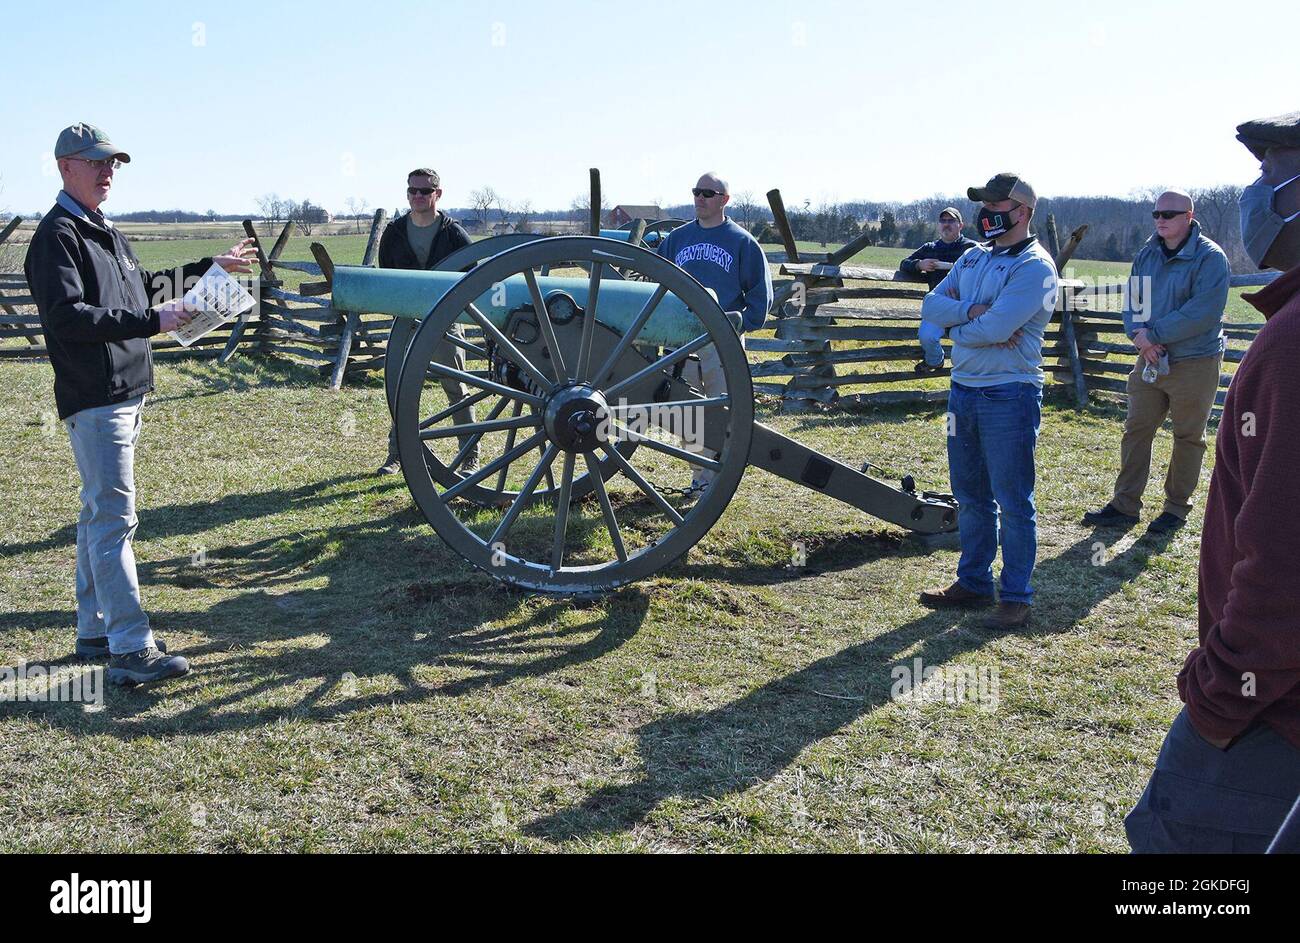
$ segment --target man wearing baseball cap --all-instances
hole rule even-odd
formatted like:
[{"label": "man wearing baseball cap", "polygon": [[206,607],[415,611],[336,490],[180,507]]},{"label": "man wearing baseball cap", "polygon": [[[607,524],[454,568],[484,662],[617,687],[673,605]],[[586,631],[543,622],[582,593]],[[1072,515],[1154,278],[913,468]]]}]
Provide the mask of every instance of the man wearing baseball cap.
[{"label": "man wearing baseball cap", "polygon": [[77,658],[110,658],[108,680],[118,684],[150,683],[188,672],[187,660],[169,655],[154,636],[142,605],[131,542],[137,525],[135,510],[134,451],[140,432],[144,396],[154,389],[149,337],[178,328],[190,319],[180,298],[186,281],[198,279],[215,260],[227,271],[248,272],[254,249],[244,239],[223,256],[198,261],[175,273],[143,271],[129,243],[99,209],[113,186],[115,171],[132,159],[96,127],[80,122],[61,131],[54,150],[64,187],[31,238],[24,269],[40,318],[54,377],[54,391],[59,418],[65,421],[82,484],[76,544]]},{"label": "man wearing baseball cap", "polygon": [[920,603],[935,608],[991,606],[994,602],[993,563],[1000,543],[1003,560],[996,613],[984,626],[997,630],[1019,629],[1028,623],[1033,596],[1031,577],[1036,558],[1035,457],[1042,396],[1042,337],[1056,305],[1058,279],[1054,262],[1029,229],[1036,202],[1034,189],[1015,173],[999,173],[982,186],[969,188],[967,197],[981,205],[976,228],[989,242],[967,250],[939,285],[922,301],[923,320],[947,332],[953,343],[947,443],[951,488],[959,504],[960,558],[955,581],[949,587],[925,590]]},{"label": "man wearing baseball cap", "polygon": [[[956,261],[970,248],[976,245],[975,241],[962,235],[963,217],[957,207],[947,206],[938,214],[939,239],[924,244],[900,263],[899,269],[903,276],[912,280],[926,282],[931,290],[941,282]],[[943,370],[944,352],[940,342],[944,331],[933,323],[923,321],[920,327],[919,340],[924,353],[924,359],[915,366],[918,373],[934,373]]]},{"label": "man wearing baseball cap", "polygon": [[1237,136],[1259,161],[1262,175],[1242,192],[1239,204],[1243,242],[1255,265],[1282,270],[1284,274],[1261,290],[1242,296],[1268,319],[1235,373],[1224,404],[1201,538],[1198,585],[1198,645],[1189,654],[1176,682],[1184,706],[1165,738],[1148,785],[1124,824],[1135,852],[1264,852],[1300,791],[1300,588],[1294,571],[1300,555],[1300,508],[1295,499],[1296,468],[1300,467],[1300,374],[1295,363],[1300,344],[1300,112],[1239,124]]}]

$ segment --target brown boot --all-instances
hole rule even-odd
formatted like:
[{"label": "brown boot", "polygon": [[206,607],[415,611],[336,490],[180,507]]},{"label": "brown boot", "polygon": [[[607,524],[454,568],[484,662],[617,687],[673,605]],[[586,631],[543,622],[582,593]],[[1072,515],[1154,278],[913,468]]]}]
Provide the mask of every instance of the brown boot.
[{"label": "brown boot", "polygon": [[982,608],[994,604],[994,596],[978,594],[963,587],[958,581],[954,581],[949,587],[941,589],[928,589],[919,594],[919,602],[930,608]]},{"label": "brown boot", "polygon": [[1005,602],[999,602],[997,610],[983,623],[985,628],[997,631],[1012,631],[1023,628],[1029,623],[1031,608],[1027,603]]}]

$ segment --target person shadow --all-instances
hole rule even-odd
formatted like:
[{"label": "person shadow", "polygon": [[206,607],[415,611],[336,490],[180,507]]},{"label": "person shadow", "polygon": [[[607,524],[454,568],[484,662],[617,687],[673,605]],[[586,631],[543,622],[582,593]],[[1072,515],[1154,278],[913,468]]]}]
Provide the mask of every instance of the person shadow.
[{"label": "person shadow", "polygon": [[[983,646],[998,635],[978,627],[967,627],[968,613],[938,609],[860,643],[845,648],[714,710],[674,714],[648,723],[635,731],[643,770],[637,781],[598,789],[578,804],[537,818],[523,828],[526,834],[558,843],[622,831],[638,824],[666,799],[715,799],[741,792],[778,775],[807,748],[891,701],[891,665],[904,656],[938,667]],[[1095,607],[1141,573],[1151,555],[1164,551],[1175,535],[1143,536],[1112,557],[1104,542],[1114,532],[1093,532],[1037,566],[1034,579],[1039,590],[1030,627],[1018,634],[1031,638],[1069,631]],[[1080,572],[1092,573],[1092,579],[1078,579]]]}]

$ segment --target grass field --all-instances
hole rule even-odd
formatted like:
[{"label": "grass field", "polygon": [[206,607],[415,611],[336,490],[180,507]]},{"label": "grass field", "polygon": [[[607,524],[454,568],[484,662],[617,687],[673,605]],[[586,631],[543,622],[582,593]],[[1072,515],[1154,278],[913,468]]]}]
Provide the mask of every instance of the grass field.
[{"label": "grass field", "polygon": [[[1195,582],[1201,514],[1167,543],[1095,534],[1075,522],[1105,498],[1116,470],[1121,413],[1108,405],[1077,412],[1049,398],[1039,450],[1040,551],[1034,628],[1022,635],[988,636],[971,618],[927,611],[914,602],[918,589],[951,579],[956,550],[928,546],[851,509],[752,469],[717,527],[673,568],[596,602],[561,601],[512,593],[463,563],[424,525],[399,480],[370,476],[383,454],[387,419],[378,385],[350,385],[331,395],[306,368],[243,357],[226,367],[187,361],[160,367],[137,458],[141,524],[135,544],[144,596],[158,633],[195,665],[190,676],[149,692],[110,690],[102,711],[71,704],[0,703],[0,850],[186,851],[458,849],[1028,851],[1125,851],[1122,817],[1140,793],[1177,702],[1173,678],[1195,637]],[[0,456],[10,495],[0,508],[0,665],[61,663],[71,646],[77,476],[64,430],[55,422],[48,365],[7,363],[2,417],[9,446]],[[759,418],[837,457],[916,474],[922,486],[946,486],[941,412],[895,411]],[[921,665],[993,679],[983,698],[893,698],[894,668]],[[1157,441],[1156,470],[1168,459],[1168,437]],[[798,544],[808,549],[805,566],[791,565]]]}]

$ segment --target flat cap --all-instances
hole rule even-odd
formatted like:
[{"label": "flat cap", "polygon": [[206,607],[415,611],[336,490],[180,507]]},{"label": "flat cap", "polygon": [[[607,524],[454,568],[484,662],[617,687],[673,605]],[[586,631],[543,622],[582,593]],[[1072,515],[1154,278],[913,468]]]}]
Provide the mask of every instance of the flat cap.
[{"label": "flat cap", "polygon": [[1262,160],[1266,151],[1272,147],[1300,147],[1300,110],[1277,116],[1257,119],[1245,122],[1237,126],[1237,139],[1243,143],[1257,159]]}]

